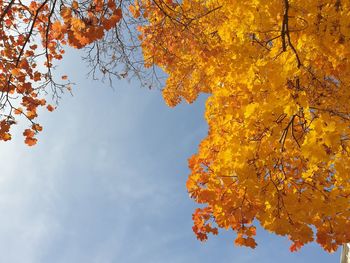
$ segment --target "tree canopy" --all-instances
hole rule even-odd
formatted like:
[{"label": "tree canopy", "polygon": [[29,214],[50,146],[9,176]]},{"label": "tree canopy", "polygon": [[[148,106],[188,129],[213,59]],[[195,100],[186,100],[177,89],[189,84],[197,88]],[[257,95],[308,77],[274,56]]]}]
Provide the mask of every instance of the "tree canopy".
[{"label": "tree canopy", "polygon": [[[38,108],[47,105],[48,111],[53,111],[54,107],[43,98],[46,92],[50,92],[53,97],[57,99],[61,90],[70,89],[69,82],[63,83],[57,82],[52,73],[53,61],[62,59],[64,52],[64,45],[69,45],[76,48],[81,48],[103,37],[104,31],[116,26],[117,22],[121,19],[121,11],[113,0],[106,1],[98,0],[85,2],[48,0],[24,3],[20,0],[12,0],[8,1],[0,1],[0,35],[1,39],[0,48],[1,57],[0,62],[0,108],[2,112],[0,119],[0,140],[6,141],[11,139],[10,128],[16,121],[15,115],[19,115],[27,119],[32,125],[22,133],[26,137],[25,142],[30,146],[35,144],[37,140],[34,136],[43,129],[35,120]],[[62,81],[67,80],[67,76],[62,76]]]},{"label": "tree canopy", "polygon": [[[349,98],[350,6],[345,0],[319,0],[315,1],[285,0],[272,1],[262,0],[184,0],[179,2],[171,0],[137,0],[133,2],[119,2],[99,0],[79,2],[33,1],[29,5],[13,0],[1,3],[0,32],[4,41],[0,42],[2,90],[0,105],[5,112],[2,116],[0,134],[2,140],[10,140],[9,128],[15,121],[12,112],[25,116],[33,125],[24,132],[28,145],[36,143],[35,133],[41,130],[41,126],[34,122],[37,107],[46,105],[46,101],[39,96],[48,84],[54,92],[67,86],[53,81],[51,72],[53,59],[61,59],[65,43],[77,48],[89,45],[87,60],[104,74],[114,74],[118,63],[124,63],[126,71],[115,75],[122,77],[130,71],[143,78],[139,65],[149,68],[151,76],[155,66],[161,68],[167,76],[163,93],[166,103],[172,107],[184,100],[190,103],[201,93],[208,93],[205,116],[209,126],[208,136],[201,142],[197,153],[189,159],[190,175],[186,186],[190,195],[200,206],[193,215],[194,224],[193,229],[200,240],[206,240],[209,233],[218,234],[218,228],[232,229],[237,235],[234,243],[255,248],[256,224],[275,234],[286,236],[292,241],[291,250],[295,251],[307,243],[316,240],[327,252],[335,251],[339,245],[350,242],[350,176],[349,136],[350,114]],[[43,56],[45,74],[37,68],[38,56]],[[41,39],[41,49],[32,44],[37,34]],[[138,63],[138,44],[142,51],[142,62]],[[23,109],[17,106],[20,96]]]},{"label": "tree canopy", "polygon": [[256,247],[254,238],[257,222],[266,229],[279,235],[288,236],[292,243],[292,251],[315,239],[326,251],[335,251],[337,246],[350,241],[349,180],[349,117],[349,47],[350,6],[343,1],[300,1],[296,0],[272,1],[200,1],[190,0],[180,4],[170,3],[162,8],[146,4],[143,10],[149,17],[150,24],[141,29],[142,42],[145,58],[149,57],[169,75],[163,93],[166,102],[173,107],[182,99],[191,102],[202,92],[211,94],[206,103],[206,119],[209,125],[209,134],[201,143],[197,154],[191,157],[189,161],[191,172],[187,185],[191,197],[204,206],[195,211],[193,229],[199,239],[206,240],[208,233],[217,234],[217,228],[232,229],[237,233],[235,244]]}]

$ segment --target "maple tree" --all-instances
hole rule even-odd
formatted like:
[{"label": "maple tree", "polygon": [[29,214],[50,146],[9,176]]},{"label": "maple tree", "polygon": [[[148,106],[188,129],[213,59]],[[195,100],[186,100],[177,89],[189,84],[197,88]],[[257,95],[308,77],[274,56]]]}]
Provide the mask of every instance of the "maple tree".
[{"label": "maple tree", "polygon": [[56,0],[30,1],[12,0],[6,1],[0,0],[0,52],[1,56],[0,65],[0,109],[2,113],[0,117],[0,140],[6,141],[11,139],[10,128],[21,116],[30,122],[30,127],[23,132],[25,143],[31,146],[37,142],[35,135],[42,130],[42,126],[36,122],[38,108],[46,105],[47,111],[53,111],[55,107],[45,101],[45,93],[50,92],[54,98],[59,97],[59,91],[70,90],[70,84],[66,76],[62,76],[62,80],[66,83],[61,83],[54,79],[52,72],[54,60],[61,60],[64,53],[64,46],[69,45],[76,48],[81,48],[103,37],[105,32],[114,27],[122,17],[121,10],[113,0],[96,0],[85,2]]},{"label": "maple tree", "polygon": [[[120,61],[126,65],[125,72],[118,75],[122,77],[130,71],[140,74],[136,64],[139,52],[137,41],[141,44],[143,58],[141,64],[153,70],[155,66],[160,67],[167,77],[163,93],[166,103],[172,107],[184,100],[191,103],[202,93],[208,93],[205,116],[209,126],[208,136],[201,142],[198,152],[188,160],[191,173],[187,182],[187,188],[192,198],[202,206],[193,213],[193,229],[200,240],[206,240],[209,233],[218,234],[218,228],[231,229],[237,233],[235,244],[254,248],[257,223],[270,232],[289,237],[292,242],[291,251],[297,250],[307,243],[316,240],[327,252],[335,251],[339,245],[350,242],[350,202],[350,159],[349,150],[350,100],[349,51],[350,4],[340,0],[319,0],[315,1],[285,0],[272,1],[262,0],[185,0],[177,2],[172,0],[137,0],[133,2],[121,1],[118,6],[113,0],[98,0],[81,2],[47,1],[33,1],[27,5],[18,0],[0,2],[0,33],[3,40],[0,46],[2,57],[0,64],[1,92],[0,107],[9,112],[2,115],[0,125],[0,140],[11,139],[9,129],[15,122],[14,113],[28,118],[32,126],[24,131],[27,144],[32,145],[36,143],[35,134],[43,128],[34,121],[37,116],[37,108],[47,104],[41,96],[49,85],[54,94],[70,86],[55,83],[51,72],[53,60],[62,58],[64,44],[79,48],[91,44],[87,59],[94,69],[98,69],[104,74],[114,74]],[[122,25],[131,38],[127,39],[120,31]],[[32,44],[38,37],[41,41],[41,47]],[[44,66],[45,73],[36,65],[41,61]],[[47,105],[48,110],[54,110],[53,106]],[[137,33],[131,32],[137,26]]]},{"label": "maple tree", "polygon": [[191,171],[187,184],[189,193],[201,206],[193,215],[194,224],[193,229],[200,240],[207,240],[208,233],[217,234],[218,228],[231,229],[237,233],[235,244],[255,248],[256,223],[271,232],[288,237],[292,242],[291,251],[297,250],[305,244],[315,240],[327,251],[332,252],[340,245],[350,241],[350,202],[350,157],[349,152],[350,98],[349,51],[350,4],[340,0],[319,0],[315,1],[285,0],[272,1],[262,0],[245,1],[241,0],[214,0],[157,1],[139,0],[131,9],[135,17],[144,17],[150,22],[138,29],[147,66],[156,64],[168,74],[163,94],[168,106],[175,106],[183,99],[191,103],[196,99],[199,93],[208,93],[205,116],[209,126],[208,136],[201,142],[198,152],[188,160]]}]

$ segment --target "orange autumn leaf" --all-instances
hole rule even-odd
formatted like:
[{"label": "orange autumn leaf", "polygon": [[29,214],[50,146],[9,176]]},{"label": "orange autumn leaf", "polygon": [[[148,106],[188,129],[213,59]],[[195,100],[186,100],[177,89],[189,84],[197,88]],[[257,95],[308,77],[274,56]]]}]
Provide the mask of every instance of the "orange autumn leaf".
[{"label": "orange autumn leaf", "polygon": [[61,11],[60,15],[61,13],[62,18],[66,21],[68,21],[72,16],[72,9],[68,7],[62,7]]},{"label": "orange autumn leaf", "polygon": [[238,236],[235,240],[235,242],[234,240],[235,245],[239,246],[243,246],[245,244],[245,240],[242,236]]},{"label": "orange autumn leaf", "polygon": [[10,19],[6,19],[5,21],[5,25],[8,27],[10,27],[12,25],[12,21]]},{"label": "orange autumn leaf", "polygon": [[53,29],[54,33],[59,32],[61,32],[62,28],[62,25],[60,21],[57,21],[53,22],[51,26],[52,26],[52,31]]},{"label": "orange autumn leaf", "polygon": [[29,146],[33,146],[37,143],[37,139],[36,138],[28,137],[26,138],[25,139],[25,143]]},{"label": "orange autumn leaf", "polygon": [[15,68],[11,70],[11,74],[16,77],[23,75],[22,74],[20,69],[19,68]]},{"label": "orange autumn leaf", "polygon": [[73,31],[79,31],[84,29],[85,28],[85,24],[81,19],[77,18],[75,18],[75,17],[71,19],[71,27]]},{"label": "orange autumn leaf", "polygon": [[23,59],[19,64],[19,66],[25,70],[27,70],[29,68],[29,64],[27,60],[25,59]]},{"label": "orange autumn leaf", "polygon": [[14,114],[18,115],[23,113],[23,109],[19,107],[19,108],[14,109]]},{"label": "orange autumn leaf", "polygon": [[72,3],[72,5],[71,5],[73,9],[78,9],[79,5],[77,1],[74,0]]},{"label": "orange autumn leaf", "polygon": [[249,247],[254,249],[257,245],[257,244],[254,238],[248,237],[247,237],[245,241],[245,246]]},{"label": "orange autumn leaf", "polygon": [[33,137],[35,134],[33,130],[31,129],[26,129],[23,133],[24,136],[27,137]]},{"label": "orange autumn leaf", "polygon": [[136,19],[140,17],[141,14],[139,8],[136,7],[132,5],[130,5],[129,8],[130,13],[132,14],[135,19],[136,17]]},{"label": "orange autumn leaf", "polygon": [[40,81],[42,76],[43,75],[39,72],[37,70],[34,74],[33,80],[36,81]]},{"label": "orange autumn leaf", "polygon": [[[110,17],[104,24],[105,29],[108,30],[114,27],[115,27],[115,25],[119,22],[122,17],[121,12],[118,12],[118,11]],[[120,10],[119,8],[118,10]]]},{"label": "orange autumn leaf", "polygon": [[7,133],[3,133],[5,134],[2,134],[1,138],[4,142],[5,141],[11,140],[11,134]]},{"label": "orange autumn leaf", "polygon": [[36,116],[37,118],[37,114],[34,107],[33,109],[26,112],[26,115],[28,119],[33,120]]},{"label": "orange autumn leaf", "polygon": [[47,105],[47,110],[51,112],[54,111],[55,108],[51,105],[49,105],[51,104]]},{"label": "orange autumn leaf", "polygon": [[290,247],[290,251],[293,252],[298,251],[303,245],[303,243],[298,241],[295,241]]},{"label": "orange autumn leaf", "polygon": [[43,127],[41,125],[37,124],[33,124],[32,126],[32,130],[39,132],[43,130]]}]

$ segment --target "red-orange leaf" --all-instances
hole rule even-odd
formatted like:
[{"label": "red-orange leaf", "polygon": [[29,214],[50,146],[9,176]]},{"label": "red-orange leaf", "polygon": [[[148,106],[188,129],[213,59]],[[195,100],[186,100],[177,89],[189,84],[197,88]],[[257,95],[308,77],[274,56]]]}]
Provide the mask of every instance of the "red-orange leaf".
[{"label": "red-orange leaf", "polygon": [[32,146],[36,144],[37,143],[37,139],[36,138],[28,137],[25,139],[25,143],[29,146]]}]

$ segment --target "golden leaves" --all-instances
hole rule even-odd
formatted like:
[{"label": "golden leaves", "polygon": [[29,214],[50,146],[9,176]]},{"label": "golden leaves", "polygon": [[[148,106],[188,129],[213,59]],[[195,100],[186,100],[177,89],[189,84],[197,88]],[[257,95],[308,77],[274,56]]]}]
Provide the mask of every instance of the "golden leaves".
[{"label": "golden leaves", "polygon": [[70,20],[71,30],[76,31],[76,32],[83,31],[85,28],[85,24],[81,19],[77,18],[76,19],[75,17]]},{"label": "golden leaves", "polygon": [[259,104],[255,103],[250,103],[252,104],[248,104],[246,107],[244,115],[245,118],[249,118],[250,116],[254,114],[255,110],[258,108]]},{"label": "golden leaves", "polygon": [[[255,248],[255,223],[259,222],[268,231],[289,237],[292,242],[291,250],[295,251],[315,239],[326,251],[334,251],[339,244],[350,241],[350,235],[347,230],[350,226],[349,202],[350,190],[350,144],[350,90],[349,61],[350,39],[342,30],[349,27],[350,16],[349,7],[344,5],[341,12],[333,5],[319,5],[312,1],[307,2],[299,0],[276,3],[265,0],[243,1],[162,1],[157,5],[155,1],[141,0],[130,6],[129,11],[140,24],[138,28],[146,67],[157,65],[169,76],[162,94],[168,106],[174,106],[184,100],[191,104],[201,92],[209,94],[205,115],[209,128],[208,136],[201,143],[197,153],[189,161],[191,173],[186,185],[190,196],[204,207],[195,211],[193,229],[200,240],[206,240],[209,233],[217,234],[217,228],[231,229],[237,233],[236,244]],[[60,5],[60,14],[50,14],[50,5],[32,1],[26,8],[16,4],[4,18],[3,43],[0,49],[2,60],[0,64],[0,87],[4,100],[19,97],[22,108],[10,106],[10,114],[0,119],[0,140],[11,140],[10,128],[15,122],[13,115],[26,118],[32,125],[24,131],[25,141],[30,147],[36,143],[35,135],[43,129],[34,121],[38,114],[38,107],[45,107],[51,112],[55,108],[40,97],[42,84],[53,83],[50,73],[54,62],[62,58],[64,45],[68,44],[76,48],[82,48],[104,37],[105,32],[115,27],[122,17],[122,11],[113,0],[94,0],[83,4],[76,1]],[[16,22],[33,25],[33,30],[41,39],[42,45],[28,44],[37,37],[26,31],[16,35],[7,33],[20,29]],[[46,71],[39,70],[37,57],[44,53]]]},{"label": "golden leaves", "polygon": [[[170,11],[165,14],[149,2],[139,1],[129,9],[136,19],[146,12],[149,24],[139,29],[145,58],[162,68],[169,75],[162,95],[169,106],[175,106],[183,99],[190,103],[195,100],[199,93],[206,93],[210,95],[206,103],[206,118],[209,128],[208,136],[201,143],[197,153],[188,161],[191,173],[187,182],[187,188],[191,197],[205,207],[194,213],[194,231],[200,240],[205,240],[212,230],[205,225],[210,218],[220,228],[232,229],[238,234],[234,244],[255,247],[254,232],[246,232],[256,220],[266,229],[277,234],[287,236],[292,242],[291,251],[296,251],[316,237],[316,241],[327,251],[334,251],[338,245],[350,241],[347,229],[349,225],[350,167],[350,130],[350,90],[349,61],[350,39],[340,30],[349,26],[350,12],[340,12],[331,4],[319,7],[315,2],[289,1],[290,8],[287,12],[283,3],[262,0],[248,1],[215,1],[219,8],[210,1],[196,1],[182,1],[178,8],[174,3],[174,12]],[[201,16],[205,11],[212,10],[209,14]],[[282,10],[289,21],[284,20]],[[187,21],[188,17],[199,18]],[[342,6],[348,11],[349,6]]]},{"label": "golden leaves", "polygon": [[141,8],[138,0],[135,0],[134,5],[130,5],[129,8],[129,10],[132,16],[137,19],[138,18],[141,16],[141,10],[140,10]]}]

